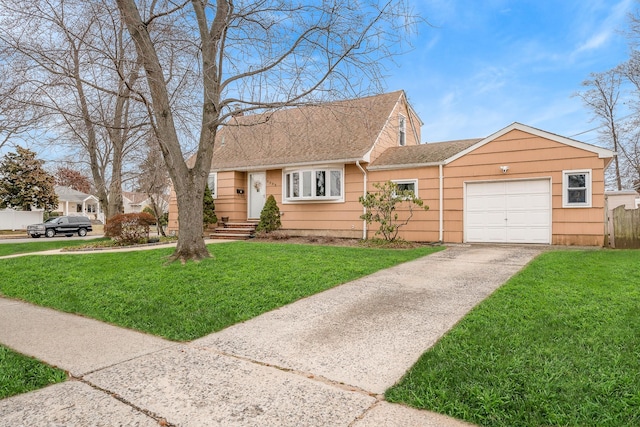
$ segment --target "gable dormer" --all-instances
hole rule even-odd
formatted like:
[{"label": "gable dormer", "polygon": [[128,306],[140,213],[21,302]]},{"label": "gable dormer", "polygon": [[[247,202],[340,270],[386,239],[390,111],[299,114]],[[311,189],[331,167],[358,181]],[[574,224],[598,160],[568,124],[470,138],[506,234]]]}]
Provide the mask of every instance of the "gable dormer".
[{"label": "gable dormer", "polygon": [[423,123],[408,102],[404,93],[401,90],[395,105],[390,111],[385,124],[369,153],[365,156],[369,162],[373,162],[386,150],[393,147],[400,147],[420,145],[421,137],[420,129]]}]

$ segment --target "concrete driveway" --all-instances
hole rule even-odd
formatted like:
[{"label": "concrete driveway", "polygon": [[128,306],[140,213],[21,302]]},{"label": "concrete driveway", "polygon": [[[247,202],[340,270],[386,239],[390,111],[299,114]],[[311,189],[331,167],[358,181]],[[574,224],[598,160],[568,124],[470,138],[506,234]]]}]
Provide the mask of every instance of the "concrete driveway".
[{"label": "concrete driveway", "polygon": [[[73,357],[64,356],[65,369],[77,373],[77,380],[0,401],[0,425],[130,425],[231,426],[461,426],[466,424],[443,416],[383,402],[382,393],[401,378],[417,359],[469,311],[541,252],[542,248],[505,246],[453,246],[444,251],[382,271],[313,296],[186,344],[174,344],[158,339],[148,344],[148,352],[129,344],[130,336],[123,332],[120,345],[118,329],[87,318],[83,331],[93,327],[92,338],[100,340],[101,334],[120,350],[119,360],[103,361],[96,353],[91,364],[93,348],[81,348],[76,358],[84,364],[82,368],[73,368]],[[20,310],[0,310],[0,338],[1,342],[25,354],[33,354],[53,364],[64,357],[37,352],[39,328],[22,327],[20,335],[31,334],[32,340],[17,339],[9,330],[13,323],[30,324],[28,310],[20,303]],[[54,338],[64,347],[64,340],[75,340],[74,329],[61,327],[60,336]],[[49,310],[50,322],[78,318]]]}]

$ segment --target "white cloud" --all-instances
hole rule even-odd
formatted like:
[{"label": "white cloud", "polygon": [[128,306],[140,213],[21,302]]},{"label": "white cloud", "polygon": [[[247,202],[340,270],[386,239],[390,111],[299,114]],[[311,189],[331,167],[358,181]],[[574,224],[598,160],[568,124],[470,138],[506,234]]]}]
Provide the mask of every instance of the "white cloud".
[{"label": "white cloud", "polygon": [[589,12],[594,16],[598,17],[602,11],[611,11],[608,15],[598,23],[594,23],[587,20],[584,24],[583,32],[590,35],[584,42],[580,43],[570,56],[575,56],[587,51],[596,50],[606,46],[615,34],[618,31],[625,26],[627,15],[632,9],[634,4],[634,0],[622,0],[613,7],[607,1],[603,4],[598,3],[596,9]]},{"label": "white cloud", "polygon": [[612,30],[606,29],[594,35],[581,45],[575,50],[574,55],[586,51],[597,49],[605,45],[610,38],[612,34]]}]

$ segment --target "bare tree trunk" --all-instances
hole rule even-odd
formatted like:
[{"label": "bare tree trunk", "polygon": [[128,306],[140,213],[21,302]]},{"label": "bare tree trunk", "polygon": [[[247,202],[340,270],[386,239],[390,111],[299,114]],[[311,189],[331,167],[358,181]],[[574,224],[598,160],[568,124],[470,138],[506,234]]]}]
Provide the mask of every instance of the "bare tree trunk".
[{"label": "bare tree trunk", "polygon": [[109,196],[108,207],[109,217],[116,215],[120,213],[124,213],[122,190],[122,177],[121,173],[122,169],[122,151],[114,150],[112,161],[112,176],[109,188]]},{"label": "bare tree trunk", "polygon": [[179,209],[179,231],[177,247],[172,259],[184,262],[191,259],[196,260],[210,257],[203,240],[203,213],[202,206],[203,194],[197,190],[195,185],[176,191],[178,205],[184,207],[192,206],[195,209]]},{"label": "bare tree trunk", "polygon": [[[206,140],[202,131],[198,153],[194,167],[189,169],[184,161],[173,117],[169,96],[160,61],[148,31],[148,25],[144,24],[134,0],[116,0],[122,17],[134,41],[138,55],[146,72],[147,80],[153,101],[153,115],[156,121],[155,132],[177,195],[179,210],[179,227],[177,248],[170,259],[186,261],[190,259],[197,260],[207,258],[211,256],[206,248],[202,234],[202,223],[203,217],[202,204],[207,174],[203,173],[211,164],[215,134],[216,121],[207,121],[203,114],[203,126],[215,128],[209,132],[212,138]],[[203,110],[209,110],[213,107],[206,96]],[[206,50],[203,46],[203,57],[206,56]],[[219,4],[227,1],[218,0]]]},{"label": "bare tree trunk", "polygon": [[[279,108],[313,102],[312,96],[321,91],[344,94],[351,90],[360,90],[361,81],[354,84],[348,79],[357,70],[371,80],[370,86],[377,85],[382,62],[398,52],[386,45],[401,39],[403,30],[411,26],[412,17],[405,13],[410,4],[404,0],[364,0],[355,7],[352,0],[333,0],[329,2],[300,2],[296,0],[281,0],[277,5],[259,0],[240,2],[222,0],[149,3],[143,20],[135,0],[116,0],[120,13],[135,44],[138,57],[144,68],[152,102],[145,100],[154,117],[154,131],[175,190],[178,204],[178,245],[172,258],[184,260],[209,257],[202,235],[203,202],[206,180],[210,170],[217,131],[234,114],[236,107],[243,112]],[[188,27],[185,37],[191,42],[183,45],[199,63],[202,110],[197,150],[186,164],[174,116],[174,111],[167,83],[176,77],[174,73],[163,71],[159,55],[167,42],[176,41],[158,30],[158,38],[152,38],[148,32],[176,22]],[[183,70],[183,77],[193,72],[193,68]]]},{"label": "bare tree trunk", "polygon": [[152,204],[152,209],[157,222],[156,225],[158,234],[163,235],[161,236],[166,237],[166,234],[164,230],[164,225],[163,227],[162,222],[163,212],[161,212],[158,202],[154,196],[150,196],[150,197]]}]

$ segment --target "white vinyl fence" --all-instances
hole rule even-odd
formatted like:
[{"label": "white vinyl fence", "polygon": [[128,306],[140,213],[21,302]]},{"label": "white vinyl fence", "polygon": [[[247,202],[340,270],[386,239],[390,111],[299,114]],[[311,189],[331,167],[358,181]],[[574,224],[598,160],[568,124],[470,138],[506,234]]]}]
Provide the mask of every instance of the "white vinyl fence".
[{"label": "white vinyl fence", "polygon": [[43,211],[19,211],[8,209],[0,210],[0,230],[26,230],[28,225],[43,222]]}]

